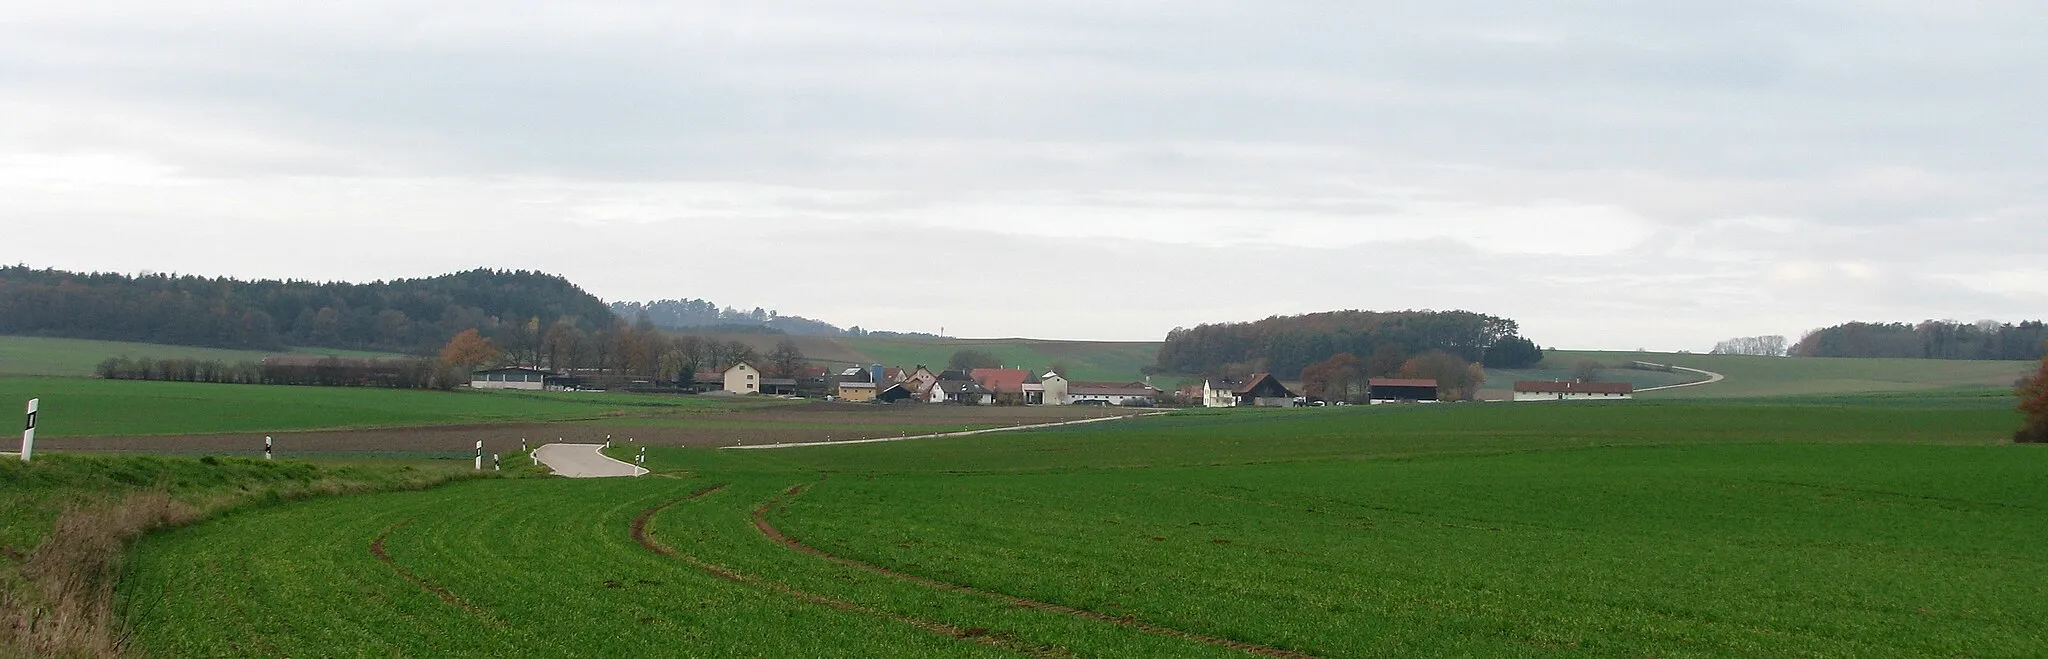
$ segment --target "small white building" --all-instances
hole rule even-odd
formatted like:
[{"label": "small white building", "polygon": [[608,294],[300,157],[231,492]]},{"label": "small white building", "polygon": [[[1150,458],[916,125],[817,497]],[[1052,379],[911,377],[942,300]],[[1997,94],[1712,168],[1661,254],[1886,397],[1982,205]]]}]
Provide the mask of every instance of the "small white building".
[{"label": "small white building", "polygon": [[1201,403],[1203,407],[1212,408],[1226,408],[1237,407],[1239,403],[1236,394],[1237,384],[1228,381],[1213,379],[1206,379],[1203,385]]},{"label": "small white building", "polygon": [[1042,392],[1040,403],[1044,405],[1055,406],[1067,405],[1071,402],[1069,392],[1069,381],[1056,372],[1048,372],[1040,378],[1038,386]]},{"label": "small white building", "polygon": [[470,385],[473,389],[496,390],[545,390],[550,372],[524,367],[507,367],[473,372]]},{"label": "small white building", "polygon": [[724,384],[724,391],[736,394],[756,394],[761,393],[762,381],[762,375],[759,370],[747,363],[741,362],[734,365],[723,372]]},{"label": "small white building", "polygon": [[1634,385],[1622,383],[1540,381],[1521,381],[1514,384],[1513,397],[1514,402],[1526,402],[1560,400],[1629,400],[1633,398]]}]

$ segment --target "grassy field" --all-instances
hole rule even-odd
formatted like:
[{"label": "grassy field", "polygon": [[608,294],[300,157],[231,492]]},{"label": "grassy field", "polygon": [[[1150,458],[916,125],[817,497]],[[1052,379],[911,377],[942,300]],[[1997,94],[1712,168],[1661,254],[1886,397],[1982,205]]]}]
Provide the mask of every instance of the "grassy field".
[{"label": "grassy field", "polygon": [[1204,412],[1031,434],[781,451],[653,450],[654,477],[606,482],[522,481],[464,483],[431,491],[363,496],[260,509],[145,539],[121,590],[138,649],[156,655],[1243,656],[1247,650],[1292,656],[2041,656],[2048,648],[2034,621],[2048,613],[2048,559],[2036,550],[2048,531],[2048,451],[1998,443],[2017,423],[2008,397],[1954,395],[1573,405],[1472,405]]},{"label": "grassy field", "polygon": [[105,380],[74,378],[0,377],[0,400],[15,408],[31,398],[41,398],[38,434],[48,437],[246,432],[579,420],[629,417],[656,417],[728,408],[741,403],[710,398],[598,393],[434,391],[330,387],[303,387]]},{"label": "grassy field", "polygon": [[282,353],[75,339],[11,336],[0,336],[0,376],[39,376],[90,377],[99,363],[111,357],[186,358],[227,362],[258,361],[275,354],[357,357],[392,357],[388,354],[317,348],[305,348]]},{"label": "grassy field", "polygon": [[[2011,388],[2016,380],[2037,370],[2039,362],[1890,359],[1780,358],[1716,355],[1610,352],[1552,352],[1547,356],[1546,365],[1557,364],[1567,369],[1579,360],[1588,359],[1615,366],[1638,360],[1700,369],[1723,374],[1729,379],[1714,385],[1655,392],[1647,395],[1662,398],[1712,398],[1790,396],[1929,391],[1951,389]],[[1633,377],[1613,370],[1607,375]]]}]

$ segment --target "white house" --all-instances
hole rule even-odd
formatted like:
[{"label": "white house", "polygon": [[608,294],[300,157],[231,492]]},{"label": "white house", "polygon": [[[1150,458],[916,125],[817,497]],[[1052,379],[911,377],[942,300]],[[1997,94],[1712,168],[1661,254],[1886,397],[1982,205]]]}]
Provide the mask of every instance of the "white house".
[{"label": "white house", "polygon": [[1559,400],[1628,400],[1633,398],[1633,385],[1625,383],[1577,382],[1521,381],[1514,384],[1513,397],[1514,402],[1525,402]]},{"label": "white house", "polygon": [[747,363],[740,362],[727,369],[723,374],[724,384],[724,391],[736,394],[757,394],[761,392],[762,380],[762,375],[759,370]]},{"label": "white house", "polygon": [[525,367],[508,367],[473,372],[470,388],[477,389],[545,390],[549,372]]},{"label": "white house", "polygon": [[1235,384],[1224,380],[1208,379],[1203,383],[1201,404],[1205,407],[1212,408],[1228,408],[1238,406],[1238,400],[1235,393],[1237,388]]}]

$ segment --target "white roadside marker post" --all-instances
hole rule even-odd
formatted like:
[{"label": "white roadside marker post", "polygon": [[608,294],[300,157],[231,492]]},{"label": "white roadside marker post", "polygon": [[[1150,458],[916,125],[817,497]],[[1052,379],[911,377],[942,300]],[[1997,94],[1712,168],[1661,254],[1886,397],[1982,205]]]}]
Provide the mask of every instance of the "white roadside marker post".
[{"label": "white roadside marker post", "polygon": [[273,460],[273,439],[270,435],[265,437],[264,452],[264,456],[266,460]]},{"label": "white roadside marker post", "polygon": [[502,471],[501,460],[500,454],[495,453],[492,455],[493,465],[493,471]]},{"label": "white roadside marker post", "polygon": [[483,440],[478,440],[475,444],[474,470],[481,472],[483,455]]},{"label": "white roadside marker post", "polygon": [[31,462],[33,455],[33,447],[39,403],[39,397],[27,401],[25,427],[19,459],[23,462]]},{"label": "white roadside marker post", "polygon": [[521,452],[528,452],[528,443],[526,438],[521,438]]},{"label": "white roadside marker post", "polygon": [[604,446],[607,450],[612,447],[612,435],[607,434],[605,438],[605,442]]}]

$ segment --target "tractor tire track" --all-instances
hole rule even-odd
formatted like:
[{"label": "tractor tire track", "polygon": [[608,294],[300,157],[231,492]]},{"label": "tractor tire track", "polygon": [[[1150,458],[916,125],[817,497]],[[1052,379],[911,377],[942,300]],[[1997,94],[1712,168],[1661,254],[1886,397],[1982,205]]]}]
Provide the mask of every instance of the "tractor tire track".
[{"label": "tractor tire track", "polygon": [[398,563],[389,554],[385,547],[387,540],[398,530],[413,523],[415,519],[409,518],[392,526],[373,540],[369,547],[370,553],[379,561],[390,567],[402,577],[437,597],[446,603],[462,609],[499,627],[504,627],[506,623],[497,619],[489,612],[462,599],[451,591],[424,578]]},{"label": "tractor tire track", "polygon": [[674,505],[704,497],[724,489],[727,485],[717,485],[694,492],[690,496],[665,503],[643,511],[632,523],[631,536],[642,546],[653,553],[683,561],[725,580],[769,591],[801,601],[842,611],[905,624],[933,634],[975,643],[997,649],[1035,657],[1059,658],[1072,657],[1071,653],[1054,647],[1030,644],[1012,634],[980,628],[964,628],[941,622],[875,609],[851,602],[813,593],[736,571],[681,552],[653,538],[648,529],[653,517]]},{"label": "tractor tire track", "polygon": [[[834,554],[806,544],[782,532],[766,519],[767,512],[782,500],[766,501],[753,511],[755,529],[766,537],[791,549],[842,565],[944,591],[972,594],[996,600],[1013,606],[1113,624],[1153,634],[1239,651],[1258,656],[1292,659],[1319,659],[1316,655],[1241,641],[1222,638],[1145,622],[1128,615],[1118,616],[991,591],[902,572]],[[789,489],[785,496],[794,497],[803,493],[805,486],[799,485]]]}]

